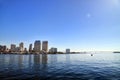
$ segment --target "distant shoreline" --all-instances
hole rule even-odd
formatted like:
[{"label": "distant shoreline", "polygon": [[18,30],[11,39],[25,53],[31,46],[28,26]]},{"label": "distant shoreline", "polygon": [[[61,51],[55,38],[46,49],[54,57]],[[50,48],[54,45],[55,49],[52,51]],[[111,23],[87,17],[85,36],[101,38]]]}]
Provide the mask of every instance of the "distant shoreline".
[{"label": "distant shoreline", "polygon": [[[26,55],[33,54],[91,54],[100,53],[104,53],[102,52],[72,52],[68,53],[62,52],[0,52],[0,54],[21,54],[19,55],[26,54]],[[113,53],[120,53],[120,51],[113,51],[115,52],[110,52]]]},{"label": "distant shoreline", "polygon": [[120,51],[114,51],[116,52],[112,52],[115,53],[120,53]]},{"label": "distant shoreline", "polygon": [[19,55],[26,54],[26,55],[33,54],[83,54],[79,52],[77,52],[65,53],[62,52],[52,53],[47,52],[49,53],[33,53],[35,52],[31,53],[18,53],[20,52],[16,53],[18,52],[14,53],[11,53],[7,52],[9,53],[1,52],[0,53],[1,54],[21,54]]}]

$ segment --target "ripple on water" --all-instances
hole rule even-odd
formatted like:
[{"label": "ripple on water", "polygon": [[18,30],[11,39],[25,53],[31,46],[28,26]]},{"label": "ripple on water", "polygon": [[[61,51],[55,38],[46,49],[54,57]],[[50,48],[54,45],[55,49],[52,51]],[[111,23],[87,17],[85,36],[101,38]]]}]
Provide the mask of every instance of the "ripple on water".
[{"label": "ripple on water", "polygon": [[99,54],[99,56],[97,56],[97,54],[93,57],[87,56],[83,54],[82,55],[80,54],[78,55],[74,54],[66,55],[62,54],[60,55],[43,55],[45,56],[39,55],[18,55],[9,55],[5,56],[1,55],[0,56],[2,58],[0,61],[1,62],[0,67],[0,76],[1,80],[4,79],[8,80],[19,79],[29,79],[50,80],[87,80],[120,80],[120,59],[117,58],[120,58],[120,55],[113,54],[109,54],[109,58],[106,59],[106,56],[103,56],[103,54]]}]

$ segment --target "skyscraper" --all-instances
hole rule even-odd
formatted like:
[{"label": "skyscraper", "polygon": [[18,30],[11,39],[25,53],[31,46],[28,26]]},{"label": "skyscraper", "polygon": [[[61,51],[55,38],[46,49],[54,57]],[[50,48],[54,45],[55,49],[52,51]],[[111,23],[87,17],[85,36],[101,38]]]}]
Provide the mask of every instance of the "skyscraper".
[{"label": "skyscraper", "polygon": [[34,44],[34,51],[36,52],[40,52],[41,50],[41,44],[40,40],[36,40]]},{"label": "skyscraper", "polygon": [[15,52],[16,50],[16,45],[15,44],[11,44],[11,52]]},{"label": "skyscraper", "polygon": [[32,52],[32,44],[30,44],[29,47],[29,52]]},{"label": "skyscraper", "polygon": [[22,42],[19,44],[20,52],[23,52],[24,50],[24,43]]},{"label": "skyscraper", "polygon": [[48,51],[48,41],[43,41],[42,44],[42,50],[46,52]]}]

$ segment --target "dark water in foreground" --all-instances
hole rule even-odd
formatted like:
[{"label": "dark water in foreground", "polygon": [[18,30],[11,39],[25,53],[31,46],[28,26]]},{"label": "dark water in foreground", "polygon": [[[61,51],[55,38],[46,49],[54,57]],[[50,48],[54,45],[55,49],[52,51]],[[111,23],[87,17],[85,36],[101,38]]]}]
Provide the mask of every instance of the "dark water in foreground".
[{"label": "dark water in foreground", "polygon": [[92,56],[89,54],[61,54],[37,55],[14,55],[6,54],[8,55],[1,54],[0,57],[0,80],[4,80],[3,79],[7,80],[11,79],[12,80],[17,79],[21,80],[22,79],[27,79],[46,80],[84,80],[120,80],[120,54],[108,53],[110,54],[105,54],[101,53],[103,54],[95,54]]}]

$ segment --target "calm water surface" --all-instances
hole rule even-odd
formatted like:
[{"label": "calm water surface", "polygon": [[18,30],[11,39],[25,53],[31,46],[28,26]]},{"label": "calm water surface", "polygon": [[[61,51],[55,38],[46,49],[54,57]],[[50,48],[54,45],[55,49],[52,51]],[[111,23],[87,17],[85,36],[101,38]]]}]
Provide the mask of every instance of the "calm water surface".
[{"label": "calm water surface", "polygon": [[44,55],[46,54],[40,55],[17,55],[4,54],[0,54],[0,80],[7,80],[20,79],[18,80],[25,79],[47,80],[74,80],[72,79],[77,80],[120,80],[120,54],[110,53],[103,53],[99,54],[95,54],[92,56],[89,54],[52,54]]}]

